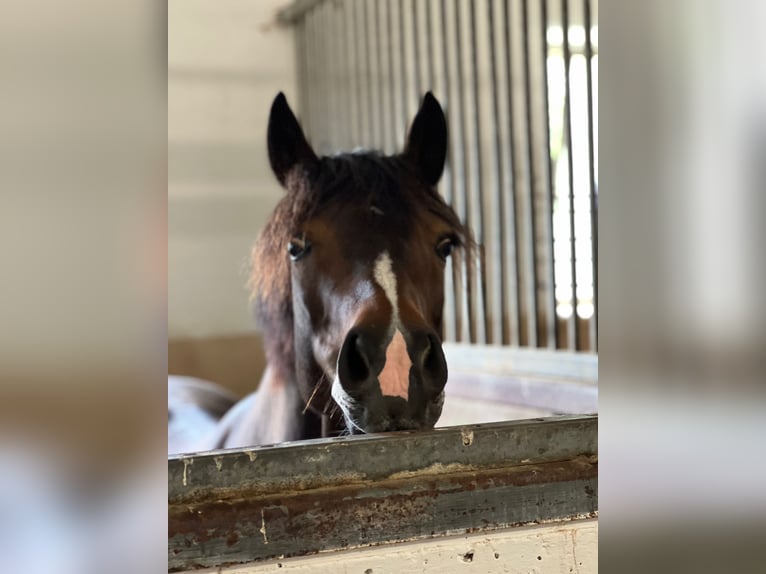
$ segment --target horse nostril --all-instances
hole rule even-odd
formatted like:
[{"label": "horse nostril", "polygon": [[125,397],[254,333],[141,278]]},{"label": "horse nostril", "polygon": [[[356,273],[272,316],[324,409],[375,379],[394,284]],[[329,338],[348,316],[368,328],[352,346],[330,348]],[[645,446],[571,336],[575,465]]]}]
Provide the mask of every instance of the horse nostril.
[{"label": "horse nostril", "polygon": [[369,360],[364,348],[364,342],[360,335],[352,332],[348,334],[340,353],[338,364],[338,373],[341,384],[345,387],[349,386],[353,386],[365,381],[369,378],[370,372]]},{"label": "horse nostril", "polygon": [[427,368],[426,366],[430,360],[432,360],[431,356],[432,350],[432,344],[430,336],[426,340],[424,348],[421,355],[421,364],[424,369]]},{"label": "horse nostril", "polygon": [[439,389],[443,388],[447,380],[447,370],[446,361],[439,339],[433,334],[428,334],[427,341],[422,356],[422,368],[424,373],[428,375],[435,387]]}]

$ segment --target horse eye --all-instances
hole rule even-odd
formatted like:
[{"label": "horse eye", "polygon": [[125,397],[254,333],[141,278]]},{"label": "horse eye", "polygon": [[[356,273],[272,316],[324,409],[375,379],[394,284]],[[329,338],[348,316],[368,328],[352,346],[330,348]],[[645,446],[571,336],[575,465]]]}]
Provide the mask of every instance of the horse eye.
[{"label": "horse eye", "polygon": [[297,261],[304,256],[310,251],[310,244],[307,240],[303,239],[295,238],[288,243],[287,250],[290,257],[293,261]]},{"label": "horse eye", "polygon": [[440,240],[436,247],[436,252],[438,256],[444,260],[451,255],[454,246],[454,242],[451,238],[447,237]]}]

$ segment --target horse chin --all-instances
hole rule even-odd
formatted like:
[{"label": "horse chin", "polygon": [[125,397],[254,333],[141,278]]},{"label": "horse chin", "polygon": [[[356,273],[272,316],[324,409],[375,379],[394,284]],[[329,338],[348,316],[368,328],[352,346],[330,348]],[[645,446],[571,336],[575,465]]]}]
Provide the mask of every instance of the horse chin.
[{"label": "horse chin", "polygon": [[331,395],[340,408],[343,414],[348,434],[364,434],[402,430],[414,431],[432,429],[438,421],[441,415],[445,395],[443,391],[432,401],[428,404],[425,415],[425,420],[417,421],[407,418],[407,423],[402,425],[402,421],[398,421],[395,427],[391,426],[391,421],[376,424],[366,415],[364,403],[356,400],[347,393],[343,388],[338,377],[336,375],[331,388]]}]

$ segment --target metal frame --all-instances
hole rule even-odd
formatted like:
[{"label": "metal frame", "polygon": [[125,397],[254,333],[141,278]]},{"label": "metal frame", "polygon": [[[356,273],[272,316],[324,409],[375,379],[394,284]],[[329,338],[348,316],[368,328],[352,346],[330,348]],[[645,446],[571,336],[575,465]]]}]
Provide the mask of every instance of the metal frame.
[{"label": "metal frame", "polygon": [[311,441],[256,448],[205,453],[170,458],[168,463],[169,529],[168,568],[173,571],[238,564],[402,541],[500,529],[527,524],[591,517],[597,514],[597,416],[567,416],[550,418],[438,429],[426,432],[392,433]]},{"label": "metal frame", "polygon": [[[597,350],[597,217],[592,62],[597,50],[591,39],[591,25],[598,21],[593,0],[493,0],[450,3],[440,0],[296,0],[277,14],[277,21],[295,31],[301,118],[309,138],[319,153],[333,153],[356,145],[393,152],[404,142],[404,132],[424,91],[431,88],[446,108],[450,130],[449,156],[440,192],[472,230],[480,247],[473,266],[464,261],[448,268],[444,318],[446,340],[481,344],[586,351]],[[587,300],[582,268],[578,267],[578,242],[586,239],[577,213],[589,211],[594,315],[588,318],[578,316],[578,304]],[[568,170],[567,182],[556,181],[552,163],[551,118],[561,117],[564,154],[557,159]],[[551,106],[548,57],[561,55],[565,67],[560,76],[564,93],[563,109]],[[573,102],[578,102],[576,88],[587,101],[587,134],[572,134]],[[554,250],[554,210],[566,216],[567,255]],[[557,315],[556,283],[565,282],[572,295],[573,313],[567,318]],[[586,86],[573,85],[570,66],[575,54],[586,57]],[[585,26],[585,46],[572,44],[571,26]],[[560,27],[562,45],[549,44],[547,33]],[[588,203],[581,203],[574,190],[587,183]],[[567,267],[556,273],[555,257],[563,257]],[[337,131],[344,126],[353,127],[353,139]],[[587,145],[587,161],[572,151]],[[345,48],[338,48],[346,33]]]}]

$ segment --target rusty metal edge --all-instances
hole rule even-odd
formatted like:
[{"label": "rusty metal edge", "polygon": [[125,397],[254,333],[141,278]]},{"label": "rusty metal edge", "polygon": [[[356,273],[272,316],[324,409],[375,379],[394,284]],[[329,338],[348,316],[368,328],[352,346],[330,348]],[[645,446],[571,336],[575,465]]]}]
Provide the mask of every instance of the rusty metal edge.
[{"label": "rusty metal edge", "polygon": [[565,416],[476,425],[440,428],[424,432],[404,432],[313,440],[272,446],[225,450],[171,457],[168,461],[168,503],[173,504],[229,499],[352,484],[362,484],[386,479],[436,475],[446,472],[473,471],[484,469],[569,460],[578,455],[596,455],[598,416]]},{"label": "rusty metal edge", "polygon": [[350,485],[229,500],[209,500],[197,503],[172,505],[169,510],[169,540],[168,565],[170,572],[252,562],[463,533],[482,532],[534,523],[562,521],[595,516],[598,509],[597,459],[594,455],[576,457],[570,460],[533,465],[513,465],[502,468],[383,480],[369,485]]}]

